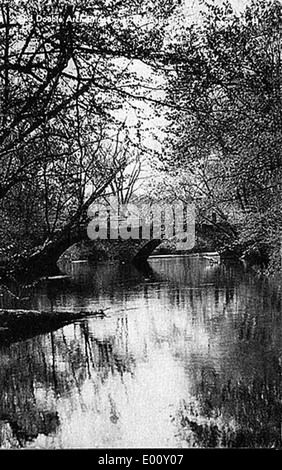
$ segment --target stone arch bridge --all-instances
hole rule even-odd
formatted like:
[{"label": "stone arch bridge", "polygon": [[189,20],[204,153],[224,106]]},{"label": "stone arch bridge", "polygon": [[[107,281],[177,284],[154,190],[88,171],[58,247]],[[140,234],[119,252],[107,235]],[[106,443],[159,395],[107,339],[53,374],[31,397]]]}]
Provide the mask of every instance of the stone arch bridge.
[{"label": "stone arch bridge", "polygon": [[[96,240],[91,241],[87,234],[87,224],[81,224],[69,230],[58,231],[54,235],[51,240],[47,241],[30,256],[24,263],[24,270],[38,270],[41,272],[44,268],[48,271],[57,269],[57,262],[63,253],[72,246],[84,240],[86,240],[95,247]],[[138,239],[132,239],[124,240],[120,238],[114,241],[116,247],[119,243],[122,247],[123,243],[125,247],[121,250],[122,254],[121,260],[127,262],[136,263],[146,261],[153,252],[164,240],[164,238],[158,238],[142,239],[141,237]],[[204,229],[204,224],[199,225],[195,224],[196,234],[200,226],[200,231]],[[214,228],[209,224],[209,230],[214,230]],[[107,243],[112,243],[112,240],[106,240]]]}]

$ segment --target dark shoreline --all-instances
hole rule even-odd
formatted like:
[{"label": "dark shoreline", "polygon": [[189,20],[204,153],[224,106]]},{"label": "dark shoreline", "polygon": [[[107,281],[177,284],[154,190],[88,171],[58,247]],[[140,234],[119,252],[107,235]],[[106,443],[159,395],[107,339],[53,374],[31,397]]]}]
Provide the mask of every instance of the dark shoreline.
[{"label": "dark shoreline", "polygon": [[69,312],[63,311],[51,312],[23,309],[0,309],[0,344],[12,342],[29,338],[36,334],[40,334],[56,330],[57,329],[73,322],[83,320],[92,317],[102,318],[106,316],[104,310],[93,311],[89,312],[85,311],[75,312]]}]

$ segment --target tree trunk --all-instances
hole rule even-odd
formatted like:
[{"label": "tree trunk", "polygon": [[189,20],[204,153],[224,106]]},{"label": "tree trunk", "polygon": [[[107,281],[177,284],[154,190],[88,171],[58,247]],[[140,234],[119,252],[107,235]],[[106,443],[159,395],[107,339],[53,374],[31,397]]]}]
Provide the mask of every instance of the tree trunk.
[{"label": "tree trunk", "polygon": [[30,337],[34,335],[54,330],[72,322],[85,319],[91,317],[105,317],[105,310],[100,310],[88,312],[87,311],[73,312],[49,312],[33,310],[11,309],[0,309],[0,341],[21,339]]}]

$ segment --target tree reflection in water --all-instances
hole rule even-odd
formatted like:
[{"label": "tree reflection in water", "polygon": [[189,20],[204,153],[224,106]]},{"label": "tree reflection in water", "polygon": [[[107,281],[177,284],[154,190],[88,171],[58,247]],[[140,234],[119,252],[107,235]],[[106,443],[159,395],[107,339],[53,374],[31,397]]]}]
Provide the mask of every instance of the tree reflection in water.
[{"label": "tree reflection in water", "polygon": [[29,441],[35,438],[40,434],[47,435],[56,431],[59,421],[58,412],[53,408],[37,408],[35,393],[38,384],[43,383],[47,393],[52,386],[54,377],[52,368],[46,361],[43,344],[46,338],[38,337],[30,341],[13,345],[7,350],[1,349],[0,388],[0,430],[1,447],[7,447],[14,446],[23,447]]},{"label": "tree reflection in water", "polygon": [[[193,368],[192,377],[193,388],[188,399],[182,401],[174,418],[179,426],[181,439],[187,442],[189,447],[216,448],[220,447],[239,448],[282,448],[281,424],[282,420],[282,342],[281,319],[281,301],[266,280],[256,283],[251,277],[248,282],[239,283],[233,291],[225,290],[225,300],[222,311],[224,315],[220,318],[205,319],[205,325],[208,329],[211,343],[208,357],[203,357],[201,362],[197,356],[193,358],[198,364],[198,368]],[[217,342],[217,353],[213,348],[212,341]],[[221,331],[220,342],[218,332]]]},{"label": "tree reflection in water", "polygon": [[45,310],[108,307],[109,317],[78,322],[55,331],[3,347],[0,352],[0,447],[39,447],[60,448],[76,446],[85,447],[281,447],[281,390],[282,334],[281,299],[270,283],[236,267],[220,266],[211,267],[200,260],[182,259],[152,260],[153,267],[142,272],[133,268],[108,265],[96,270],[84,264],[76,266],[72,277],[54,283],[50,282],[40,285],[27,307]]},{"label": "tree reflection in water", "polygon": [[[32,441],[40,435],[55,436],[60,423],[59,413],[56,408],[59,398],[67,395],[71,398],[74,388],[83,402],[80,390],[87,378],[94,378],[94,389],[98,394],[99,388],[111,374],[120,374],[122,378],[124,373],[134,374],[135,360],[130,355],[124,356],[115,350],[116,339],[113,336],[102,341],[92,336],[88,326],[87,322],[81,322],[46,335],[38,336],[27,341],[13,344],[8,349],[2,348],[0,355],[1,366],[0,371],[0,448],[25,447],[27,443]],[[124,331],[127,327],[127,320],[122,318],[119,322],[120,341],[126,337]],[[113,398],[109,394],[108,399],[111,410],[112,422],[116,419],[117,414]]]},{"label": "tree reflection in water", "polygon": [[189,403],[184,401],[180,407],[177,418],[181,427],[181,437],[189,443],[189,447],[215,448],[220,447],[236,448],[240,447],[249,448],[270,447],[281,448],[281,384],[276,380],[266,383],[262,380],[256,379],[249,385],[243,382],[231,382],[220,384],[214,383],[213,385],[201,384],[197,391],[197,398]]}]

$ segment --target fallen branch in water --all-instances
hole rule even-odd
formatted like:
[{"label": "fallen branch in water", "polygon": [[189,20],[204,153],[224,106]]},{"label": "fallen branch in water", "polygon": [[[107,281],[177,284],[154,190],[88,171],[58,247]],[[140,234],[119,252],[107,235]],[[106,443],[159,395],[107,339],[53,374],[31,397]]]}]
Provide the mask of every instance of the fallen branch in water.
[{"label": "fallen branch in water", "polygon": [[11,336],[11,334],[16,337],[29,336],[33,333],[39,333],[58,328],[74,321],[81,320],[91,317],[98,317],[102,318],[106,317],[105,310],[90,311],[70,312],[63,311],[49,312],[33,310],[15,309],[0,309],[0,336]]}]

